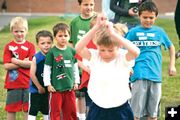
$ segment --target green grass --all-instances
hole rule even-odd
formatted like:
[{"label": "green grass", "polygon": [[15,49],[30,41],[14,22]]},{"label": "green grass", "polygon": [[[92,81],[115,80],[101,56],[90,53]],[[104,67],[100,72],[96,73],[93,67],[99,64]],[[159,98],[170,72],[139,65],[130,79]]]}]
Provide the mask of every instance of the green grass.
[{"label": "green grass", "polygon": [[[174,77],[169,77],[168,74],[169,55],[168,52],[163,50],[163,77],[162,90],[161,109],[160,120],[164,120],[165,118],[165,106],[173,105],[175,106],[180,104],[180,81],[179,83],[180,77],[179,71],[180,69],[180,60],[179,58],[176,62],[177,75]],[[7,26],[1,31],[0,32],[0,46],[1,44],[0,51],[0,94],[1,92],[0,99],[0,120],[6,120],[6,113],[4,110],[6,95],[6,91],[4,88],[4,80],[6,71],[4,69],[2,63],[3,53],[3,49],[5,45],[6,44],[12,39],[12,35],[9,31],[9,26]],[[71,20],[71,18],[57,17],[41,17],[43,18],[39,18],[29,19],[29,31],[27,37],[27,39],[36,44],[35,41],[35,34],[40,30],[44,29],[49,30],[52,32],[52,27],[57,23],[62,22],[69,23]],[[176,48],[178,48],[178,40],[175,29],[174,25],[174,21],[170,19],[159,19],[156,21],[156,25],[163,27],[164,29],[167,33],[169,37],[173,42]],[[17,120],[22,120],[22,113],[18,113],[17,116]],[[38,120],[40,118],[41,114],[38,116]]]}]

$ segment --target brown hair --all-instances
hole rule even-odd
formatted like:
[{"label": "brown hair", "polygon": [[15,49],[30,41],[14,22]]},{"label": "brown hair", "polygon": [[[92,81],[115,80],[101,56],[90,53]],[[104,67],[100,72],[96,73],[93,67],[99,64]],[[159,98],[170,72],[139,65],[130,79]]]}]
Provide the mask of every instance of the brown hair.
[{"label": "brown hair", "polygon": [[59,31],[65,31],[63,32],[67,31],[69,34],[70,36],[70,29],[68,25],[64,23],[60,23],[56,24],[53,28],[53,33],[55,37],[56,35]]},{"label": "brown hair", "polygon": [[[102,45],[107,47],[112,46],[120,46],[118,41],[117,40],[113,40],[109,35],[109,33],[107,33],[106,29],[108,28],[104,27],[96,33],[95,39],[95,43],[98,45]],[[113,26],[115,30],[119,35],[124,36],[125,34],[126,32],[127,34],[128,29],[126,25],[124,24],[116,23],[118,24],[114,24]]]},{"label": "brown hair", "polygon": [[36,35],[36,42],[37,44],[39,42],[39,38],[42,37],[49,37],[53,43],[53,36],[51,32],[46,30],[43,30],[39,31]]}]

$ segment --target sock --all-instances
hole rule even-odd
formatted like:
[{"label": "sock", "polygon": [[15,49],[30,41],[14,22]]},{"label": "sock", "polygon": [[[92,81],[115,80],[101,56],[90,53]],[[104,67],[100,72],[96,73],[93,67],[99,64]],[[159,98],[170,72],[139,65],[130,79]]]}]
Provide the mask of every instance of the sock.
[{"label": "sock", "polygon": [[43,120],[50,120],[48,118],[50,117],[47,115],[43,115]]},{"label": "sock", "polygon": [[30,115],[28,115],[28,120],[36,120],[36,116]]},{"label": "sock", "polygon": [[85,120],[86,119],[86,115],[84,114],[79,114],[79,120]]},{"label": "sock", "polygon": [[79,112],[77,112],[77,116],[79,119]]}]

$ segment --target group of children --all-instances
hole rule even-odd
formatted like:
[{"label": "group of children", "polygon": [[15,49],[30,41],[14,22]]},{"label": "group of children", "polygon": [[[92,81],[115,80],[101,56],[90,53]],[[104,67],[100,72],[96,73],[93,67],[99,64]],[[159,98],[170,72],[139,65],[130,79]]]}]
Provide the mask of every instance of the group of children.
[{"label": "group of children", "polygon": [[[15,38],[5,46],[3,59],[4,67],[7,71],[5,86],[7,90],[7,97],[6,102],[7,120],[15,120],[16,113],[23,110],[25,113],[24,119],[35,120],[39,110],[43,115],[43,120],[86,120],[138,120],[145,115],[150,119],[157,120],[160,100],[161,96],[162,69],[162,64],[161,45],[169,49],[170,53],[169,75],[172,76],[176,74],[175,61],[175,48],[162,28],[153,25],[158,15],[158,10],[156,6],[153,2],[144,2],[139,8],[139,13],[140,25],[128,31],[126,25],[118,23],[114,24],[107,20],[106,16],[102,14],[95,15],[94,10],[95,0],[78,0],[82,13],[71,22],[70,27],[64,23],[58,23],[53,28],[53,36],[50,31],[45,30],[39,31],[36,35],[36,41],[40,51],[35,54],[35,46],[26,39],[26,35],[28,31],[28,24],[26,19],[19,17],[13,18],[10,24],[10,29]],[[132,82],[132,89],[129,88],[129,82]],[[53,40],[56,40],[56,44],[53,46]],[[88,106],[90,110],[88,110],[83,106]],[[133,68],[133,73],[130,77],[130,75]],[[78,98],[80,102],[76,101]]]}]

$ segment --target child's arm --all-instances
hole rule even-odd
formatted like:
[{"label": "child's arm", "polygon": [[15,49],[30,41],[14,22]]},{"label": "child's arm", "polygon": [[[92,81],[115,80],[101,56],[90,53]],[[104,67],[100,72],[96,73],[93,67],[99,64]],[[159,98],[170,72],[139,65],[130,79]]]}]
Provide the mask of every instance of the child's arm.
[{"label": "child's arm", "polygon": [[51,66],[45,64],[44,66],[43,79],[44,85],[48,87],[48,91],[51,92],[55,92],[56,91],[53,86],[52,87],[50,80],[51,82],[51,77],[50,79],[51,73]]},{"label": "child's arm", "polygon": [[102,25],[105,25],[106,19],[103,14],[99,14],[101,15],[98,15],[96,24],[95,25],[95,26],[86,33],[81,40],[79,40],[75,47],[77,54],[79,54],[81,57],[89,60],[91,58],[91,54],[90,53],[86,47],[90,41],[91,40],[93,39],[96,32]]},{"label": "child's arm", "polygon": [[5,70],[11,70],[19,68],[19,66],[15,64],[11,63],[5,63],[4,66]]},{"label": "child's arm", "polygon": [[80,84],[80,79],[79,74],[78,63],[75,63],[74,66],[73,70],[74,72],[75,81],[74,86],[74,90],[77,90],[78,88],[78,84]]},{"label": "child's arm", "polygon": [[84,63],[83,62],[78,60],[78,66],[85,71],[90,74],[90,70],[88,66],[84,65]]},{"label": "child's arm", "polygon": [[78,41],[78,42],[75,47],[77,54],[79,54],[81,57],[89,60],[91,58],[91,54],[90,53],[86,47],[89,42],[93,37],[95,33],[97,28],[95,27],[94,27],[87,33],[86,33],[82,39]]},{"label": "child's arm", "polygon": [[11,61],[12,63],[24,68],[30,68],[32,61],[29,60],[29,58],[25,58],[24,60],[20,60],[16,58],[12,58]]},{"label": "child's arm", "polygon": [[175,76],[176,74],[175,61],[175,49],[174,45],[172,45],[169,47],[169,51],[170,59],[169,68],[168,72],[170,76]]},{"label": "child's arm", "polygon": [[120,44],[121,45],[127,49],[128,51],[128,53],[126,55],[126,59],[129,61],[135,59],[140,53],[140,49],[130,41],[125,38],[119,34],[114,30],[113,25],[111,22],[108,22],[107,24],[108,30],[107,28],[108,31],[106,32],[109,32],[111,37],[113,38],[111,39],[118,40]]},{"label": "child's arm", "polygon": [[43,94],[41,93],[45,93],[45,90],[41,85],[38,80],[36,76],[36,68],[37,70],[36,65],[36,59],[34,56],[34,58],[31,65],[30,70],[30,76],[33,82],[38,89],[38,93]]}]

